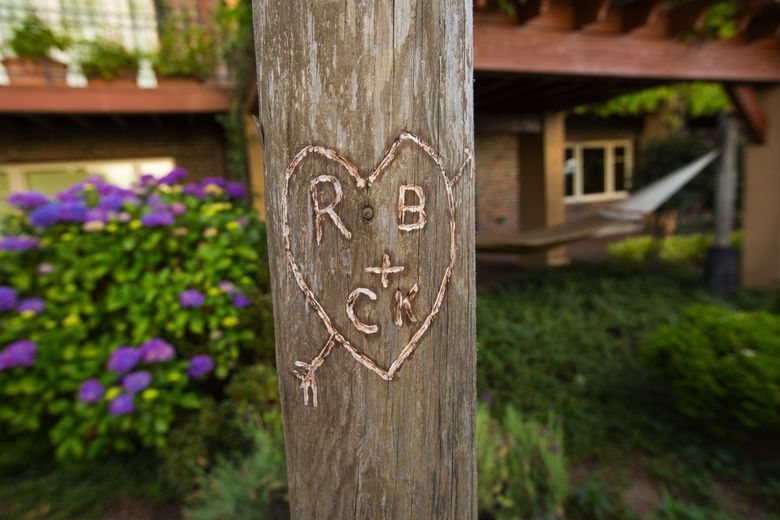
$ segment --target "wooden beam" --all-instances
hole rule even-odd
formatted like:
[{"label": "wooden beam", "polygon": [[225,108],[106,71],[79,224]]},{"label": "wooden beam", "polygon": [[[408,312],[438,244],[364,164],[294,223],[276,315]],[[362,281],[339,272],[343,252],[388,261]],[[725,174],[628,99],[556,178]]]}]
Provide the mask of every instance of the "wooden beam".
[{"label": "wooden beam", "polygon": [[647,39],[631,37],[620,38],[589,34],[583,31],[562,33],[539,31],[528,28],[510,28],[498,26],[474,25],[475,69],[482,71],[574,76],[633,78],[639,80],[680,81],[694,80],[750,83],[780,82],[780,52],[776,46],[747,46],[730,42],[718,41],[695,45],[671,39]]},{"label": "wooden beam", "polygon": [[36,113],[67,114],[74,113],[89,114],[114,113],[131,114],[168,113],[216,113],[227,112],[230,108],[230,91],[226,89],[200,85],[191,87],[143,89],[138,88],[102,87],[73,88],[67,87],[33,88],[28,87],[0,86],[0,113]]},{"label": "wooden beam", "polygon": [[752,87],[741,85],[729,85],[726,89],[738,113],[746,128],[748,135],[752,142],[759,144],[764,143],[766,138],[767,122],[767,118],[757,93]]},{"label": "wooden beam", "polygon": [[650,24],[660,12],[661,1],[657,0],[635,0],[630,3],[626,4],[622,9],[623,27],[623,31],[627,33],[637,30]]},{"label": "wooden beam", "polygon": [[578,0],[575,4],[575,17],[574,28],[579,29],[596,22],[604,20],[613,4],[615,0]]},{"label": "wooden beam", "polygon": [[699,28],[704,20],[706,13],[716,2],[713,0],[690,0],[675,4],[666,11],[666,15],[668,20],[669,35],[672,37],[678,37],[695,30]]}]

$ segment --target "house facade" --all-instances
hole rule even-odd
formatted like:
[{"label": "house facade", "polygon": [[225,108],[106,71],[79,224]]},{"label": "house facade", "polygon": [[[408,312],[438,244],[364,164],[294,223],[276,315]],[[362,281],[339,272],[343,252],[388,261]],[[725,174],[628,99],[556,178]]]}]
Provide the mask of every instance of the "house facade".
[{"label": "house facade", "polygon": [[[194,178],[225,175],[225,132],[217,118],[230,109],[231,76],[220,59],[214,17],[219,2],[198,0],[163,2],[152,0],[0,0],[0,188],[0,198],[10,191],[34,189],[51,195],[91,174],[99,174],[120,185],[129,185],[142,174],[162,175],[176,165],[186,167]],[[166,70],[159,68],[156,57],[164,44],[172,48],[192,43],[192,37],[210,44],[202,50],[213,54],[213,68],[188,77],[185,63],[173,61]],[[43,60],[28,60],[14,52],[14,40],[32,21],[69,42],[61,48],[51,47]],[[91,74],[86,60],[92,59],[101,65],[97,58],[90,58],[91,48],[112,49],[106,42],[119,44],[121,48],[141,57],[127,70],[119,70],[113,79]],[[187,35],[188,40],[177,40],[177,34]]]}]

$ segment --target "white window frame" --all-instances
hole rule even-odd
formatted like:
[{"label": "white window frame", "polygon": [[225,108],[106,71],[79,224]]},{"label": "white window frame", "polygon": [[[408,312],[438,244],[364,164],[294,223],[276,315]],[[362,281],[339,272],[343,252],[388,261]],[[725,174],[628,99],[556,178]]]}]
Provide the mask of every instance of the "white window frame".
[{"label": "white window frame", "polygon": [[171,157],[145,157],[136,158],[104,160],[49,162],[23,163],[0,163],[0,170],[8,176],[9,192],[14,193],[22,191],[28,191],[29,187],[27,175],[36,171],[65,170],[85,170],[96,169],[103,165],[131,164],[137,181],[143,173],[149,173],[144,171],[143,163],[158,162],[170,161],[174,166],[176,161]]},{"label": "white window frame", "polygon": [[[629,187],[633,171],[633,148],[631,140],[594,140],[565,142],[564,155],[567,149],[572,149],[575,162],[573,185],[574,195],[566,195],[564,178],[564,202],[569,203],[593,202],[625,199],[628,195],[628,190],[615,190],[614,151],[615,147],[624,147],[625,151],[624,159],[625,169],[625,177],[624,184]],[[601,193],[586,194],[583,192],[584,184],[582,166],[582,150],[587,148],[601,148],[605,150],[605,191]]]}]

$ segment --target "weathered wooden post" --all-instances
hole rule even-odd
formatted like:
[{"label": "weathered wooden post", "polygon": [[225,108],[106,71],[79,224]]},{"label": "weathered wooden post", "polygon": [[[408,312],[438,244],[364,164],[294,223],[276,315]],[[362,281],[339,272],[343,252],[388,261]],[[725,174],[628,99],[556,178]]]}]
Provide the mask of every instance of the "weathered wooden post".
[{"label": "weathered wooden post", "polygon": [[293,518],[476,519],[476,476],[474,454],[475,372],[474,197],[472,95],[472,17],[470,0],[397,0],[393,2],[254,0],[260,132],[264,150],[266,198],[277,352]]}]

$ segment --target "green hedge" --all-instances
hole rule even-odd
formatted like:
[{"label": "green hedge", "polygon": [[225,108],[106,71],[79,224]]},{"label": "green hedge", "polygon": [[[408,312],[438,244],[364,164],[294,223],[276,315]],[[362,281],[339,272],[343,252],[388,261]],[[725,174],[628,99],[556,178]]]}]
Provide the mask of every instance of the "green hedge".
[{"label": "green hedge", "polygon": [[[712,234],[700,234],[677,235],[668,237],[660,241],[659,259],[670,263],[693,264],[700,264],[706,260],[707,250],[714,245],[714,238]],[[617,260],[632,262],[646,262],[651,260],[656,247],[654,238],[648,234],[621,240],[608,246],[608,254]],[[732,235],[731,244],[735,247],[740,247],[742,238],[741,232],[736,232]]]},{"label": "green hedge", "polygon": [[780,429],[780,316],[763,312],[737,312],[709,305],[693,305],[686,309],[679,324],[664,326],[643,344],[640,354],[641,361],[662,384],[669,386],[679,410],[690,417],[711,421],[713,425],[728,426],[733,422],[747,428],[763,428]]}]

